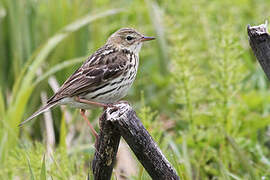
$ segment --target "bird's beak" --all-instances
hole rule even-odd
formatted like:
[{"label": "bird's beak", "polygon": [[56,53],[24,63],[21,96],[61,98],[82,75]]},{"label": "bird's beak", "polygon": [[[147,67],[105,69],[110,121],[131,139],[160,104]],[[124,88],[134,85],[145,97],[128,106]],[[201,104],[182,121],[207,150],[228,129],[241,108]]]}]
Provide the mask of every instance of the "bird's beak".
[{"label": "bird's beak", "polygon": [[141,39],[142,42],[147,41],[154,40],[155,38],[156,37],[151,37],[143,36]]}]

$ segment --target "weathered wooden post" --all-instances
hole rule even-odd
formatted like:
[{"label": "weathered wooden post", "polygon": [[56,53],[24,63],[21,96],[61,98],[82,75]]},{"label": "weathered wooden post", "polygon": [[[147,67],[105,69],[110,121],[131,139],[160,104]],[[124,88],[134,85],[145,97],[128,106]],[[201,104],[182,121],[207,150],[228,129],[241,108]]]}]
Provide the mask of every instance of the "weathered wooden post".
[{"label": "weathered wooden post", "polygon": [[252,26],[248,25],[247,30],[249,38],[250,45],[253,51],[261,66],[269,80],[270,80],[270,36],[267,29],[267,22],[264,23],[266,24],[262,24],[257,26]]},{"label": "weathered wooden post", "polygon": [[96,150],[94,159],[92,164],[92,168],[95,180],[109,180],[111,177],[113,167],[120,139],[121,135],[122,136],[151,177],[155,180],[176,180],[180,179],[176,173],[173,167],[172,167],[150,135],[136,115],[135,111],[133,110],[131,106],[126,103],[119,103],[115,105],[118,108],[109,108],[104,111],[100,119],[100,132],[99,137],[96,144]]}]

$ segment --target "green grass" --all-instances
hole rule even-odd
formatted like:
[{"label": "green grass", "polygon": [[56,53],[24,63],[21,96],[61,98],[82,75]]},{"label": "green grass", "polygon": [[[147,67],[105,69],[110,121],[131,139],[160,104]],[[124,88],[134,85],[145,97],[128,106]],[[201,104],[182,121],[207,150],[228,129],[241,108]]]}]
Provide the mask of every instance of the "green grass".
[{"label": "green grass", "polygon": [[[54,76],[60,84],[83,62],[85,58],[102,45],[110,34],[121,27],[134,27],[144,34],[156,36],[157,41],[145,44],[140,55],[140,67],[136,81],[127,98],[136,110],[142,121],[182,179],[270,179],[270,148],[269,143],[270,103],[269,83],[249,47],[246,29],[247,24],[255,25],[263,23],[270,15],[270,2],[266,0],[237,0],[233,1],[219,0],[196,0],[189,1],[169,0],[165,1],[143,0],[128,1],[122,0],[112,2],[107,0],[92,1],[76,0],[45,0],[0,0],[0,170],[0,179],[13,179],[17,177],[29,179],[85,179],[89,173],[92,178],[90,163],[94,152],[93,141],[86,126],[80,117],[77,110],[56,108],[52,111],[56,143],[52,156],[46,153],[46,133],[42,115],[21,129],[17,125],[41,105],[40,95],[42,91],[52,96],[52,89],[48,82],[49,77]],[[92,110],[89,117],[97,128],[100,110]],[[139,168],[137,179],[150,179],[146,171]],[[41,76],[36,72],[42,71]],[[69,116],[63,116],[68,112]]]}]

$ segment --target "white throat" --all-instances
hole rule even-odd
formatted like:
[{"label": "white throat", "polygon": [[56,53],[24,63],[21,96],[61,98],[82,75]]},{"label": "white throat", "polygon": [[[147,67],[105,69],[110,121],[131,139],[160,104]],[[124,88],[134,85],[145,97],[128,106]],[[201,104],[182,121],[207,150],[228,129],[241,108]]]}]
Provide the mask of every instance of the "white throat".
[{"label": "white throat", "polygon": [[134,44],[130,46],[126,47],[119,47],[119,49],[125,49],[137,55],[138,55],[140,51],[142,46],[142,42],[137,43],[139,44]]},{"label": "white throat", "polygon": [[142,45],[141,41],[139,44],[135,44],[131,46],[130,46],[126,49],[134,53],[135,54],[139,54],[140,51],[142,46]]}]

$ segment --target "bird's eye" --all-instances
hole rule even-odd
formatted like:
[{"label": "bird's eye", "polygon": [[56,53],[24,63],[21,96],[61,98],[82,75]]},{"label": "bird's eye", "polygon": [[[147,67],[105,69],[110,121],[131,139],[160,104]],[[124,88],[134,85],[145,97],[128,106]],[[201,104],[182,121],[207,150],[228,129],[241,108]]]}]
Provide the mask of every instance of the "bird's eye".
[{"label": "bird's eye", "polygon": [[126,38],[129,42],[130,41],[135,38],[131,36],[127,36]]}]

